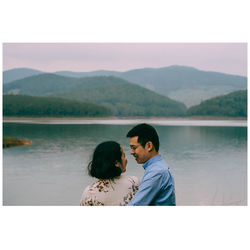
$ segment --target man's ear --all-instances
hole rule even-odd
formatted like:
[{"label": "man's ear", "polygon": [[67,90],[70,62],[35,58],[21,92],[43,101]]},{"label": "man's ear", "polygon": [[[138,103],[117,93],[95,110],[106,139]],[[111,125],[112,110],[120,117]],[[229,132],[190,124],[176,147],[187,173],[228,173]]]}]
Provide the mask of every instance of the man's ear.
[{"label": "man's ear", "polygon": [[146,144],[147,148],[147,149],[150,153],[154,148],[153,143],[150,141],[149,140]]}]

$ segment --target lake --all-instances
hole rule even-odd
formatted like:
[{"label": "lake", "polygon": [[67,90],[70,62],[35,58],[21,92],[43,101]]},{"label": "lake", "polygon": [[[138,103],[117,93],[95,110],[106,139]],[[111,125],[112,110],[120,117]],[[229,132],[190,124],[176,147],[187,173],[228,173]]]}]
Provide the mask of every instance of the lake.
[{"label": "lake", "polygon": [[128,161],[127,170],[125,174],[138,176],[141,180],[144,171],[142,165],[138,165],[130,154],[126,133],[136,124],[142,122],[148,122],[156,128],[160,138],[160,152],[167,163],[175,179],[177,205],[247,205],[247,121],[216,121],[172,120],[157,119],[153,120],[42,120],[4,121],[3,126],[3,136],[32,140],[32,145],[9,148],[3,150],[3,205],[78,205],[83,189],[96,180],[88,176],[86,168],[95,147],[98,143],[108,140],[114,140],[120,143],[126,154]]}]

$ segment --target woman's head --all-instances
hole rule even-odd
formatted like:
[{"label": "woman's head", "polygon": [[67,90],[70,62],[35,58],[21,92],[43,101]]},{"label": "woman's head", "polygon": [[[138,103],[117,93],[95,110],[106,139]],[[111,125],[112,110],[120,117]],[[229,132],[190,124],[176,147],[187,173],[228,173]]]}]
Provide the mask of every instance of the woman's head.
[{"label": "woman's head", "polygon": [[88,166],[89,175],[90,175],[99,179],[110,179],[121,175],[121,173],[126,171],[127,160],[125,156],[124,152],[120,145],[116,142],[112,141],[108,141],[100,144],[95,148],[92,159]]}]

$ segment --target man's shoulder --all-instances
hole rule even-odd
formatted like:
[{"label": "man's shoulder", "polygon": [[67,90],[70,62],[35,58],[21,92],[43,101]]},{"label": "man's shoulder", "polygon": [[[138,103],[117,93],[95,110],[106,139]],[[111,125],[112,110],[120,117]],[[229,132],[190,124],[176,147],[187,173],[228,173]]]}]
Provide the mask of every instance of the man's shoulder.
[{"label": "man's shoulder", "polygon": [[164,160],[161,160],[156,162],[152,164],[151,164],[150,168],[147,169],[147,171],[145,171],[145,174],[151,175],[155,175],[168,176],[169,174],[169,169],[167,165]]},{"label": "man's shoulder", "polygon": [[163,171],[168,171],[168,167],[165,161],[161,158],[159,160],[151,164],[150,170],[156,170],[161,171],[165,172]]},{"label": "man's shoulder", "polygon": [[149,168],[145,171],[145,175],[152,175],[150,176],[154,175],[152,176],[157,175],[162,175],[167,172],[167,168],[160,166],[156,164],[152,164],[150,168]]}]

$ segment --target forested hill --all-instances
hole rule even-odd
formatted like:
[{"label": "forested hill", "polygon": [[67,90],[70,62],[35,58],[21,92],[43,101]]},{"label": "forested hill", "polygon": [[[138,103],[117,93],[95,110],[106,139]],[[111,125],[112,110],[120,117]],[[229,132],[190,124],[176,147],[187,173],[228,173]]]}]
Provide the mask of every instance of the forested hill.
[{"label": "forested hill", "polygon": [[69,100],[60,98],[50,97],[39,97],[20,95],[3,95],[3,116],[38,117],[95,117],[108,116],[112,113],[107,109],[98,105],[76,101]]},{"label": "forested hill", "polygon": [[185,114],[186,110],[186,106],[179,102],[170,99],[170,98],[154,93],[154,92],[116,77],[96,77],[74,78],[59,76],[52,74],[44,74],[42,75],[34,76],[17,81],[12,82],[4,85],[3,89],[5,94],[17,94],[43,96],[55,96],[83,102],[90,102],[104,106],[112,111],[112,115],[119,116],[181,116]]},{"label": "forested hill", "polygon": [[202,100],[206,100],[220,95],[224,95],[237,90],[247,89],[247,78],[242,76],[233,75],[216,72],[203,71],[195,68],[175,65],[168,67],[153,69],[143,69],[133,70],[123,73],[120,77],[134,83],[152,90],[163,95],[167,96],[172,99],[177,100],[183,103],[188,107],[199,104]]},{"label": "forested hill", "polygon": [[155,93],[147,89],[115,77],[93,77],[89,78],[82,78],[82,84],[77,88],[65,91],[60,93],[56,93],[56,96],[60,96],[64,98],[88,102],[92,102],[106,107],[111,110],[113,115],[118,116],[180,116],[185,115],[186,109],[185,105],[179,102],[172,100],[169,98]]},{"label": "forested hill", "polygon": [[80,83],[80,79],[60,76],[53,74],[47,73],[45,74],[41,74],[14,81],[3,85],[3,92],[6,94],[12,94],[29,95],[40,96],[52,94],[60,91],[64,91],[68,89],[72,88],[76,86]]},{"label": "forested hill", "polygon": [[17,80],[18,80],[35,75],[41,74],[45,73],[43,72],[38,70],[26,68],[14,68],[16,69],[7,70],[3,72],[3,82],[4,84],[7,83]]},{"label": "forested hill", "polygon": [[[60,71],[53,73],[61,76],[79,78],[97,76],[115,76],[148,89],[165,96],[183,103],[188,107],[199,104],[202,100],[206,100],[220,95],[224,95],[234,91],[247,89],[247,77],[216,72],[205,71],[190,67],[174,65],[174,66],[159,68],[146,68],[130,70],[125,72],[111,71],[103,70],[88,72],[82,72]],[[7,78],[16,77],[17,69],[3,72],[4,79]],[[28,72],[26,68],[18,71],[19,75],[23,71],[23,78],[28,74],[33,75],[38,72]]]},{"label": "forested hill", "polygon": [[219,96],[203,102],[200,105],[194,106],[188,109],[187,114],[193,116],[221,116],[242,117],[247,117],[247,90],[243,90],[241,91],[236,91],[227,95],[221,96]]}]

